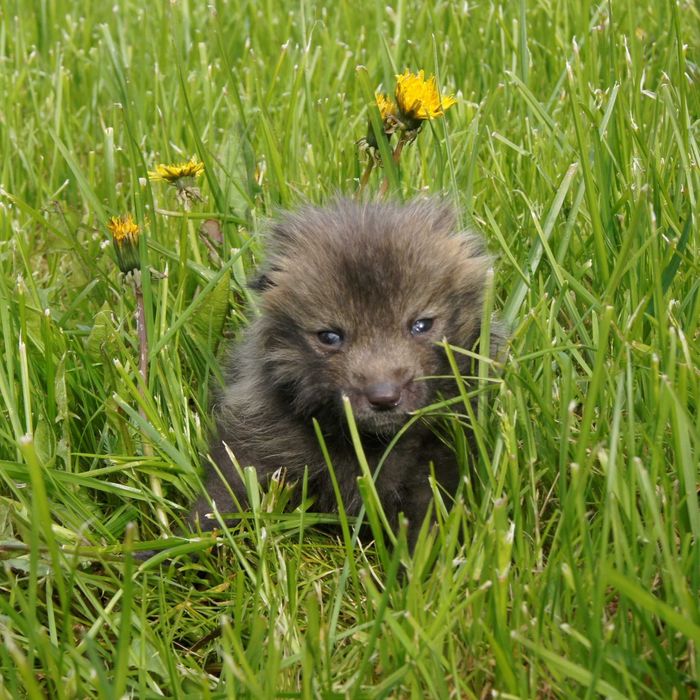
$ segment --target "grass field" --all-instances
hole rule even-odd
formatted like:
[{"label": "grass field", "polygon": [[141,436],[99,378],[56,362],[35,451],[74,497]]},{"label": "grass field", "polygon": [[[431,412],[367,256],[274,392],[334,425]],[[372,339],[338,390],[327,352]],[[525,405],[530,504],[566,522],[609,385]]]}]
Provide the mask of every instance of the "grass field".
[{"label": "grass field", "polygon": [[[155,1],[0,0],[0,291],[0,633],[0,698],[293,697],[522,697],[697,698],[700,671],[700,250],[697,215],[700,192],[700,14],[696,3],[659,0],[592,2],[337,2]],[[423,534],[412,559],[404,547],[354,542],[315,530],[313,513],[281,513],[284,491],[275,484],[247,521],[212,538],[171,539],[198,484],[198,466],[206,444],[209,385],[224,343],[252,314],[245,280],[265,253],[259,235],[277,208],[356,192],[365,164],[354,143],[365,134],[374,89],[393,90],[394,76],[406,68],[436,73],[442,90],[459,98],[444,118],[429,122],[390,174],[390,197],[407,199],[424,191],[455,197],[465,218],[483,231],[496,258],[494,305],[513,328],[508,359],[494,379],[482,374],[475,425],[479,453],[465,468],[465,491],[450,512],[437,500],[439,528]],[[147,384],[140,382],[135,290],[119,274],[106,225],[110,217],[130,213],[138,223],[149,362]],[[186,162],[193,155],[203,162],[202,201],[184,211],[172,188],[147,178],[157,164]],[[449,423],[459,452],[467,405],[460,404]],[[373,172],[364,194],[378,197],[383,173]],[[206,244],[198,230],[206,222],[224,241]],[[132,552],[155,547],[163,551],[143,562]]]}]

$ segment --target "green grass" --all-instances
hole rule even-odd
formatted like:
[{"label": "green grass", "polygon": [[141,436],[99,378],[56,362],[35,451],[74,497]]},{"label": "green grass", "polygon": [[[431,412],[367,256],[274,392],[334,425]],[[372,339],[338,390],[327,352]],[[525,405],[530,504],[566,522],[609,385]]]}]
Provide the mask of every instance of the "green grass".
[{"label": "green grass", "polygon": [[[3,0],[0,16],[0,185],[0,559],[0,697],[479,697],[696,698],[700,671],[700,251],[697,214],[700,191],[700,14],[687,2],[516,3],[252,2]],[[497,257],[494,303],[513,328],[508,360],[495,381],[480,373],[485,393],[474,416],[479,447],[460,501],[449,511],[436,488],[437,532],[425,530],[411,560],[402,533],[392,549],[387,532],[372,546],[355,541],[352,522],[338,538],[317,530],[312,513],[283,513],[284,487],[275,483],[241,527],[223,531],[218,540],[173,540],[159,556],[142,563],[131,552],[156,545],[164,535],[156,513],[164,512],[174,531],[197,487],[199,455],[206,445],[209,378],[216,375],[223,329],[234,334],[252,313],[245,284],[263,251],[258,235],[277,208],[354,192],[364,167],[354,145],[366,130],[370,93],[406,67],[439,73],[441,88],[461,98],[445,119],[427,125],[392,177],[393,197],[447,191],[484,234]],[[129,211],[143,227],[144,293],[151,350],[148,385],[140,391],[134,295],[118,274],[106,231],[107,218]],[[165,186],[147,181],[147,169],[195,155],[205,162],[204,201],[185,214]],[[448,427],[462,459],[469,401],[454,404]],[[205,219],[219,220],[225,241],[213,259],[197,232]],[[377,536],[382,532],[368,474],[361,485]],[[376,172],[367,187],[371,196],[382,184]]]}]

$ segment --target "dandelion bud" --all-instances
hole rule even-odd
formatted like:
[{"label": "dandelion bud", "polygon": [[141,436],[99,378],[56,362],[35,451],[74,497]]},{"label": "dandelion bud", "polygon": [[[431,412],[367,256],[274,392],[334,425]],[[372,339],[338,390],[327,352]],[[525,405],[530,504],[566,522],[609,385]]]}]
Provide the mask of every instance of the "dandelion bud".
[{"label": "dandelion bud", "polygon": [[[382,121],[384,135],[389,140],[396,129],[399,123],[396,117],[397,109],[396,105],[392,99],[381,93],[377,93],[375,97]],[[379,163],[380,157],[378,152],[379,146],[373,129],[371,120],[368,120],[367,136],[357,142],[359,150],[368,152],[375,162]]]},{"label": "dandelion bud", "polygon": [[119,268],[125,275],[140,268],[139,244],[139,228],[129,213],[121,217],[112,217],[108,223],[107,227],[112,236],[115,251]]}]

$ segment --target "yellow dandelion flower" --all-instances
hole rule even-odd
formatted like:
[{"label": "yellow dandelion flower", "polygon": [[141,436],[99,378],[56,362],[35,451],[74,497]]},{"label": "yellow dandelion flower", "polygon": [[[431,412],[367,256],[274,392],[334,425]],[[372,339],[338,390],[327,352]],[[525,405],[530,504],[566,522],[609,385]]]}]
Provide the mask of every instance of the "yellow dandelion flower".
[{"label": "yellow dandelion flower", "polygon": [[396,114],[397,107],[394,101],[389,97],[381,93],[376,93],[375,98],[383,122],[385,122]]},{"label": "yellow dandelion flower", "polygon": [[132,272],[140,267],[139,246],[138,248],[140,230],[130,214],[119,217],[112,217],[108,222],[107,227],[112,236],[115,251],[119,268],[125,274]]},{"label": "yellow dandelion flower", "polygon": [[404,74],[396,76],[397,83],[395,94],[399,115],[407,130],[414,130],[419,128],[422,121],[435,119],[444,115],[445,111],[456,103],[454,96],[444,96],[440,97],[435,76],[425,79],[423,69],[414,75],[407,69]]},{"label": "yellow dandelion flower", "polygon": [[193,158],[188,162],[175,165],[158,164],[155,171],[148,171],[149,179],[155,181],[166,182],[175,188],[177,198],[185,209],[190,209],[192,203],[203,201],[200,189],[195,186],[195,179],[204,172],[205,164]]},{"label": "yellow dandelion flower", "polygon": [[179,181],[185,178],[195,178],[201,175],[204,170],[204,163],[200,162],[193,158],[190,161],[176,165],[159,164],[154,171],[148,171],[149,179],[153,181],[162,181],[174,185]]}]

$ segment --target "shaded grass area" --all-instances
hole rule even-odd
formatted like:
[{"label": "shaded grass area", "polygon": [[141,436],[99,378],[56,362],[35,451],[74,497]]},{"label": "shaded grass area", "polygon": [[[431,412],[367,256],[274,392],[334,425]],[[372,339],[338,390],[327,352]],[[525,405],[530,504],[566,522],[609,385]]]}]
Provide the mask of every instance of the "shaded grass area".
[{"label": "shaded grass area", "polygon": [[[596,697],[696,698],[700,640],[699,375],[700,261],[697,229],[700,16],[691,3],[660,2],[460,4],[276,3],[93,3],[5,0],[0,28],[0,87],[7,100],[0,118],[0,397],[0,669],[0,694],[9,697],[336,697]],[[512,328],[509,356],[496,380],[469,383],[481,391],[475,416],[468,401],[438,408],[465,470],[463,494],[451,510],[436,487],[437,529],[425,530],[411,559],[400,533],[397,547],[387,547],[366,476],[368,520],[375,524],[376,546],[353,540],[354,523],[343,523],[344,536],[328,535],[313,512],[283,513],[284,485],[261,495],[250,485],[256,508],[240,526],[211,537],[167,540],[156,515],[165,512],[174,532],[198,484],[197,469],[206,446],[208,388],[226,335],[238,332],[252,312],[246,284],[264,250],[259,235],[275,209],[355,191],[364,167],[354,143],[365,134],[371,91],[408,67],[437,73],[444,92],[457,93],[460,101],[405,151],[390,196],[406,199],[424,191],[449,193],[496,253],[495,304]],[[119,276],[106,232],[107,217],[129,211],[143,230],[141,249],[150,351],[149,384],[140,392],[134,294]],[[184,213],[171,190],[146,179],[154,164],[185,161],[194,154],[205,163],[204,202]],[[212,254],[198,230],[213,219],[223,238]],[[468,458],[463,427],[474,423],[479,453]],[[165,550],[144,563],[132,552],[156,546]],[[373,173],[367,193],[379,191],[382,174]]]}]

